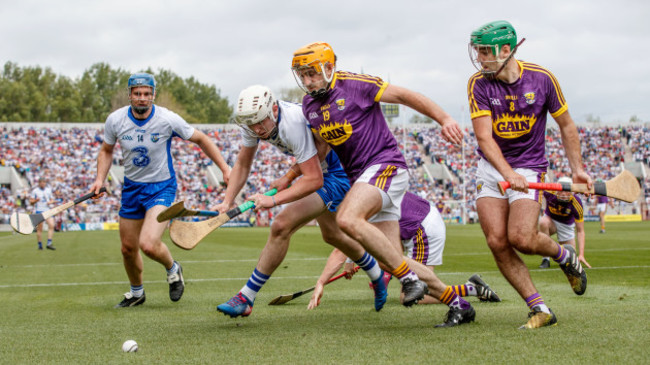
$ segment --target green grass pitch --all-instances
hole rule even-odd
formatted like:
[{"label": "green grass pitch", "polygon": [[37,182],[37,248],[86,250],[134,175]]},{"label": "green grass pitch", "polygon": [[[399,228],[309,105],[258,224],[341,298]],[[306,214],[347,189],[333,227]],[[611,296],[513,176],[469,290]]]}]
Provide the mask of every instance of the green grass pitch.
[{"label": "green grass pitch", "polygon": [[[122,264],[118,232],[72,232],[55,234],[56,251],[37,251],[35,235],[24,236],[5,233],[0,235],[0,314],[0,363],[122,363],[126,364],[181,363],[304,363],[309,364],[438,363],[647,363],[650,353],[648,343],[650,324],[650,222],[636,223],[608,223],[606,234],[598,234],[598,223],[587,223],[587,260],[595,267],[588,270],[589,285],[584,297],[574,296],[565,277],[556,265],[546,270],[537,269],[540,257],[524,256],[538,290],[558,318],[558,326],[531,331],[516,330],[526,319],[528,308],[499,273],[478,225],[449,226],[443,265],[435,270],[446,284],[462,284],[474,273],[480,273],[504,301],[500,303],[481,303],[470,297],[477,313],[476,323],[449,329],[434,329],[447,312],[444,305],[401,307],[398,302],[399,284],[391,280],[388,303],[381,312],[374,312],[372,294],[364,274],[358,274],[352,281],[340,280],[327,286],[321,306],[312,312],[306,309],[310,294],[278,307],[266,305],[273,297],[313,287],[330,251],[316,227],[303,228],[294,237],[287,257],[258,296],[251,317],[232,319],[217,312],[214,307],[230,298],[244,285],[266,240],[268,228],[219,228],[191,251],[179,250],[165,238],[175,259],[183,264],[187,287],[181,302],[171,303],[162,266],[144,258],[147,303],[137,308],[112,309],[129,287]],[[122,353],[121,344],[129,338],[139,342],[138,353]]]}]

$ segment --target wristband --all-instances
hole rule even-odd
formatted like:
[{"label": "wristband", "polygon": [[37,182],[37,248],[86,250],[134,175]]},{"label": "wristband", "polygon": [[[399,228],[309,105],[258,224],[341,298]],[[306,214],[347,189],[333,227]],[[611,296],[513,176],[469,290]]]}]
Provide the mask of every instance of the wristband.
[{"label": "wristband", "polygon": [[271,196],[273,204],[273,207],[277,206],[277,204],[275,200],[274,196]]},{"label": "wristband", "polygon": [[298,174],[292,169],[294,168],[290,168],[288,172],[284,175],[289,179],[290,182],[294,180],[294,179],[298,177]]}]

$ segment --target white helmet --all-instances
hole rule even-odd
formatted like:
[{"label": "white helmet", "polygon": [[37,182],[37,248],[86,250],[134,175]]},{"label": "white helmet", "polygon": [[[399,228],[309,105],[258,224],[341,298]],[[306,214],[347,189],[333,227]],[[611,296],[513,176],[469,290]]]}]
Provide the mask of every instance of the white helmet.
[{"label": "white helmet", "polygon": [[[571,197],[571,192],[569,191],[559,191],[557,195],[558,199],[565,202],[570,201]],[[566,176],[565,176],[558,179],[557,182],[564,185],[564,184],[568,184],[569,186],[574,183],[573,182],[571,178]]]},{"label": "white helmet", "polygon": [[271,91],[268,87],[261,85],[253,85],[241,91],[237,103],[235,115],[235,122],[238,124],[247,126],[259,123],[268,117],[275,122],[276,120],[273,111],[273,105],[275,104],[275,100]]}]

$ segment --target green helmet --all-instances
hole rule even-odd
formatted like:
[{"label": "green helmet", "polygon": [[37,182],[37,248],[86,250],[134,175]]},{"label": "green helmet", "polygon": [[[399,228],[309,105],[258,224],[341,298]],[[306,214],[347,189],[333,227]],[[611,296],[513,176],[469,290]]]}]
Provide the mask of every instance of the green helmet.
[{"label": "green helmet", "polygon": [[509,44],[511,49],[514,50],[517,43],[517,36],[514,27],[507,21],[499,20],[501,21],[493,21],[482,26],[472,32],[470,38],[470,45],[475,46],[490,46],[494,55],[497,56],[502,45]]}]

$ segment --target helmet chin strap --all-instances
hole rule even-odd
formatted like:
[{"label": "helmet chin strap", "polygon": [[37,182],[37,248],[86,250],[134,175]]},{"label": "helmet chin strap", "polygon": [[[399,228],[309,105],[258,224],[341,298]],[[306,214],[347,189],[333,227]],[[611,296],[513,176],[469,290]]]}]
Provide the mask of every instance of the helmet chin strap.
[{"label": "helmet chin strap", "polygon": [[320,66],[323,72],[323,77],[326,82],[326,86],[322,88],[309,93],[309,95],[313,97],[314,98],[321,98],[325,96],[330,89],[334,75],[336,71],[336,67],[334,66],[333,66],[329,80],[326,76],[326,72],[327,72],[324,66]]},{"label": "helmet chin strap", "polygon": [[527,39],[523,38],[522,39],[514,48],[510,54],[504,61],[501,66],[497,71],[482,71],[483,76],[489,80],[495,80],[500,73],[504,69],[507,64],[512,58],[519,47],[519,46]]},{"label": "helmet chin strap", "polygon": [[275,140],[277,137],[279,133],[279,129],[276,124],[272,130],[271,133],[267,139],[268,140]]},{"label": "helmet chin strap", "polygon": [[329,88],[325,87],[327,88],[322,88],[320,89],[309,93],[309,95],[313,97],[314,98],[321,98],[325,96],[326,95]]}]

